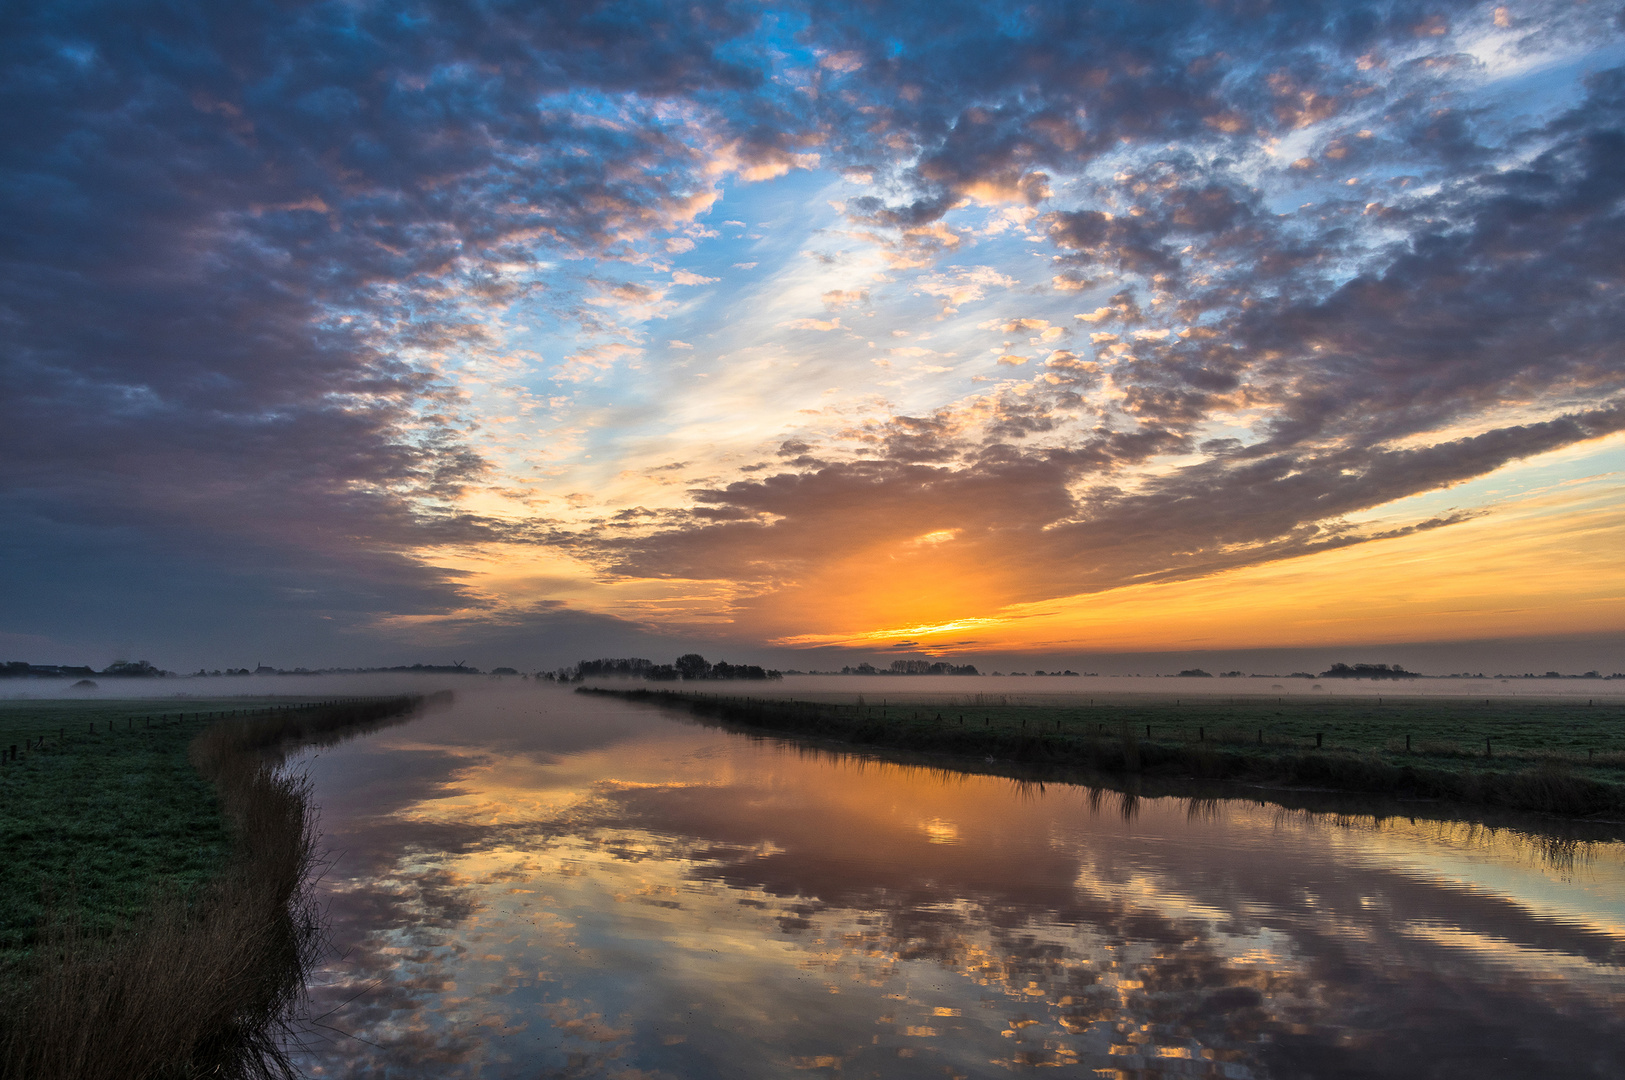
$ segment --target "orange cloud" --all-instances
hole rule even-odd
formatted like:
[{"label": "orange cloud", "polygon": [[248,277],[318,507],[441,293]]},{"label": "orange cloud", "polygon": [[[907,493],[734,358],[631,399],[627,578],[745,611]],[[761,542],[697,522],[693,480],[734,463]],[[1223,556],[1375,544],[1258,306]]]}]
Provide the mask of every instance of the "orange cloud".
[{"label": "orange cloud", "polygon": [[[1055,600],[985,608],[976,601],[997,594],[997,582],[979,578],[974,565],[953,563],[952,544],[938,545],[914,565],[886,556],[887,573],[872,586],[885,592],[885,601],[853,610],[888,609],[893,617],[867,626],[853,617],[824,632],[780,634],[777,645],[882,647],[900,639],[921,640],[926,651],[1090,651],[1280,647],[1613,632],[1625,630],[1625,486],[1615,477],[1526,497],[1480,518],[1453,526],[1179,582],[1142,584]],[[827,594],[831,581],[818,582],[820,614],[827,616],[842,609],[842,598]]]}]

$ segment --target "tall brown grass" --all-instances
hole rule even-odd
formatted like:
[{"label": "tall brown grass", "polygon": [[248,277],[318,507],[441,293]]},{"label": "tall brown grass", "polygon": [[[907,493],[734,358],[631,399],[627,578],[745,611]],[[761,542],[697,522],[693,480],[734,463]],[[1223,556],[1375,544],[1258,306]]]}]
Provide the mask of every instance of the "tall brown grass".
[{"label": "tall brown grass", "polygon": [[158,895],[141,922],[107,938],[84,933],[72,918],[51,918],[27,967],[4,992],[0,1074],[5,1080],[150,1080],[208,1077],[263,1080],[297,1076],[282,1048],[320,944],[320,924],[309,888],[317,838],[306,780],[286,773],[260,752],[289,742],[325,738],[409,711],[422,699],[392,698],[330,704],[217,723],[201,733],[190,746],[191,763],[213,783],[236,840],[231,864],[199,895]]}]

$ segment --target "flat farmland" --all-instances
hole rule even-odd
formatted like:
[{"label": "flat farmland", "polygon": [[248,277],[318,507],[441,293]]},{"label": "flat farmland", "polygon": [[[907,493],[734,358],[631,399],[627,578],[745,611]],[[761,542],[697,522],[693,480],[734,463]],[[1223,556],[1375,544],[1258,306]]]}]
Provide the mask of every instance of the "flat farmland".
[{"label": "flat farmland", "polygon": [[189,699],[0,700],[0,852],[0,960],[28,948],[47,908],[78,920],[91,933],[106,933],[139,917],[150,905],[156,892],[190,893],[218,873],[232,851],[232,840],[213,788],[188,759],[188,747],[200,731],[219,718],[289,705],[291,699]]}]

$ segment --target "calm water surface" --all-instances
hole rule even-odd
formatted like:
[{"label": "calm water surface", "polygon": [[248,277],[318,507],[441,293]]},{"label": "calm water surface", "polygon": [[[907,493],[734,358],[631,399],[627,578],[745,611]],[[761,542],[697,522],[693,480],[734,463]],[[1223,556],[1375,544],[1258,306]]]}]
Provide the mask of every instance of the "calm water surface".
[{"label": "calm water surface", "polygon": [[305,1071],[320,1077],[983,1077],[1053,1067],[1060,1075],[1270,1077],[1625,1077],[1625,853],[1617,843],[1582,848],[1572,861],[1525,834],[1410,821],[1335,820],[1237,802],[1121,797],[815,755],[691,724],[645,707],[512,684],[414,722],[306,756],[333,861],[323,882],[336,953],[318,976]]}]

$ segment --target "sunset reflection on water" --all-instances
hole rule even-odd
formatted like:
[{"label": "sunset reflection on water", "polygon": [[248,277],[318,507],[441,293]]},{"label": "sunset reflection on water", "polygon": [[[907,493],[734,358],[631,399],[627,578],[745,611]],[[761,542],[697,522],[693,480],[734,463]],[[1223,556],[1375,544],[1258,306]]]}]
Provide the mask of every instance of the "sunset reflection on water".
[{"label": "sunset reflection on water", "polygon": [[1422,821],[1325,818],[1239,800],[1145,799],[817,754],[697,726],[646,707],[512,685],[306,759],[334,861],[323,882],[336,954],[317,978],[304,1067],[313,1075],[699,1077],[792,1075],[973,1077],[1044,1067],[1097,1076],[1619,1076],[1625,1033],[1625,859],[1617,842],[1554,850],[1525,833]]}]

